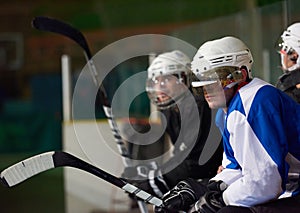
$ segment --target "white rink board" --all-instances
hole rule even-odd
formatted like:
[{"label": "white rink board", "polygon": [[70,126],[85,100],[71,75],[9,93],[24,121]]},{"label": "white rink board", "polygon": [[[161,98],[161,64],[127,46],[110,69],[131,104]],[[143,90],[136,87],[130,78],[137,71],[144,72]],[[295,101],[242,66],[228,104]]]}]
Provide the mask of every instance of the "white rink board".
[{"label": "white rink board", "polygon": [[[117,187],[89,173],[74,168],[64,167],[64,174],[65,200],[66,213],[82,213],[96,211],[127,211],[129,206],[129,200],[127,194]],[[88,121],[75,121],[73,122],[65,122],[63,125],[63,150],[69,152],[82,159],[90,163],[91,161],[87,158],[85,149],[83,151],[78,141],[78,137],[82,141],[83,136],[92,145],[95,141],[95,144],[103,143],[100,149],[95,147],[93,156],[99,155],[101,159],[98,161],[105,161],[99,167],[98,162],[92,163],[105,171],[107,171],[108,166],[110,171],[117,171],[112,175],[120,176],[123,169],[121,157],[111,153],[111,144],[109,148],[104,141],[100,141],[99,136],[96,131],[91,131],[95,123]],[[108,140],[117,148],[108,123],[104,121],[96,121],[100,128],[105,130],[100,132],[103,134],[106,141]],[[76,132],[74,129],[74,123],[76,126]],[[89,154],[92,149],[88,149]]]}]

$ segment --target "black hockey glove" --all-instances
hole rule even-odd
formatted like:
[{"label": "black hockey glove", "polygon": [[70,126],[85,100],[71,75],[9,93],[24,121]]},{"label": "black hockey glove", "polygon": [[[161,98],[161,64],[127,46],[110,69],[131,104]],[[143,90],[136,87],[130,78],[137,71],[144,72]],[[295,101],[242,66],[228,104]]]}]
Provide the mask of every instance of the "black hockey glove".
[{"label": "black hockey glove", "polygon": [[209,191],[196,202],[194,206],[190,212],[193,213],[215,213],[223,207],[226,206],[226,205],[223,200],[222,196],[222,192],[218,191]]},{"label": "black hockey glove", "polygon": [[162,197],[165,193],[169,191],[169,188],[162,175],[160,171],[161,170],[156,169],[155,165],[138,165],[140,166],[130,167],[126,167],[122,175],[122,178],[141,189],[155,196]]},{"label": "black hockey glove", "polygon": [[225,189],[229,186],[227,184],[220,180],[216,181],[210,181],[207,186],[207,187],[209,190],[210,191],[218,191],[222,192],[226,190]]},{"label": "black hockey glove", "polygon": [[193,179],[189,178],[189,179],[182,181],[179,182],[174,188],[164,195],[162,199],[163,201],[164,206],[163,208],[157,207],[154,209],[156,213],[170,212],[187,211],[199,198],[207,192],[207,187]]}]

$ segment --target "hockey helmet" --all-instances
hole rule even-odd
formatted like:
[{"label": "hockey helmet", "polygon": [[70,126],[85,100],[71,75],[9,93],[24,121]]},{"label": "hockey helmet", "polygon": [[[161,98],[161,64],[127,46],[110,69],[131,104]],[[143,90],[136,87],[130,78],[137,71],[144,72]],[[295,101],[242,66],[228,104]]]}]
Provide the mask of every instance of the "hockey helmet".
[{"label": "hockey helmet", "polygon": [[295,23],[291,25],[282,33],[276,44],[276,48],[279,53],[281,53],[281,63],[284,70],[288,71],[292,71],[300,67],[300,57],[294,59],[296,63],[292,66],[288,68],[286,66],[284,63],[283,54],[291,55],[295,50],[299,56],[300,52],[300,23]]},{"label": "hockey helmet", "polygon": [[239,39],[231,36],[227,36],[220,39],[205,42],[199,49],[193,59],[191,66],[192,71],[196,76],[198,81],[191,82],[193,87],[199,87],[218,82],[220,82],[223,88],[230,88],[242,81],[243,77],[241,70],[242,67],[247,70],[249,78],[252,78],[251,72],[251,68],[253,63],[252,55],[248,47]]},{"label": "hockey helmet", "polygon": [[159,109],[163,109],[171,107],[177,103],[175,102],[180,100],[188,89],[189,85],[189,75],[191,74],[190,67],[190,58],[182,52],[178,50],[174,50],[174,51],[163,53],[157,56],[152,62],[147,71],[148,75],[146,83],[146,90],[149,97],[152,103],[156,105]]}]

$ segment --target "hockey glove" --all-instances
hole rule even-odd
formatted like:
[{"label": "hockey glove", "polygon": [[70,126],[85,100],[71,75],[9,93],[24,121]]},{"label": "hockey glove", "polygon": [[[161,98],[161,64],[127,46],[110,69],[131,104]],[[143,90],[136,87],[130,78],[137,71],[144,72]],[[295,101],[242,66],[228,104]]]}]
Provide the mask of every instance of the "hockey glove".
[{"label": "hockey glove", "polygon": [[225,189],[229,186],[226,183],[220,180],[216,181],[210,181],[207,186],[207,188],[211,191],[217,191],[221,192],[225,191]]},{"label": "hockey glove", "polygon": [[171,190],[163,196],[162,201],[163,199],[164,208],[155,207],[155,211],[156,213],[163,212],[170,212],[187,211],[191,206],[193,204],[203,195],[207,192],[207,187],[193,179],[189,178],[189,179],[182,181],[181,181]]},{"label": "hockey glove", "polygon": [[226,205],[223,200],[222,196],[222,192],[218,191],[209,191],[196,202],[193,208],[190,212],[193,213],[214,213],[216,212]]}]

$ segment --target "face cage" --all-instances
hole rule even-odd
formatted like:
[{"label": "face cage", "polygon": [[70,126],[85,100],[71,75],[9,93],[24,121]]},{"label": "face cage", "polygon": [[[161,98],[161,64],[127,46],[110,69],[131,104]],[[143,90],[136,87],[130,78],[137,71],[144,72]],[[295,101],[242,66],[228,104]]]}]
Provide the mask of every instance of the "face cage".
[{"label": "face cage", "polygon": [[285,42],[284,41],[281,35],[280,37],[277,41],[275,47],[276,51],[280,54],[284,54],[291,55],[295,50]]},{"label": "face cage", "polygon": [[291,47],[288,46],[283,43],[282,45],[281,43],[282,48],[278,51],[281,55],[282,54],[292,55],[295,50]]},{"label": "face cage", "polygon": [[[182,75],[178,75],[174,74],[176,75],[167,75],[156,77],[150,78],[152,79],[147,79],[146,86],[146,90],[149,98],[152,103],[158,107],[158,109],[165,109],[170,108],[176,105],[176,104],[184,95],[188,88],[184,82],[185,82],[185,80]],[[163,100],[162,100],[161,95],[162,97],[167,99]],[[159,94],[162,93],[164,94]]]}]

